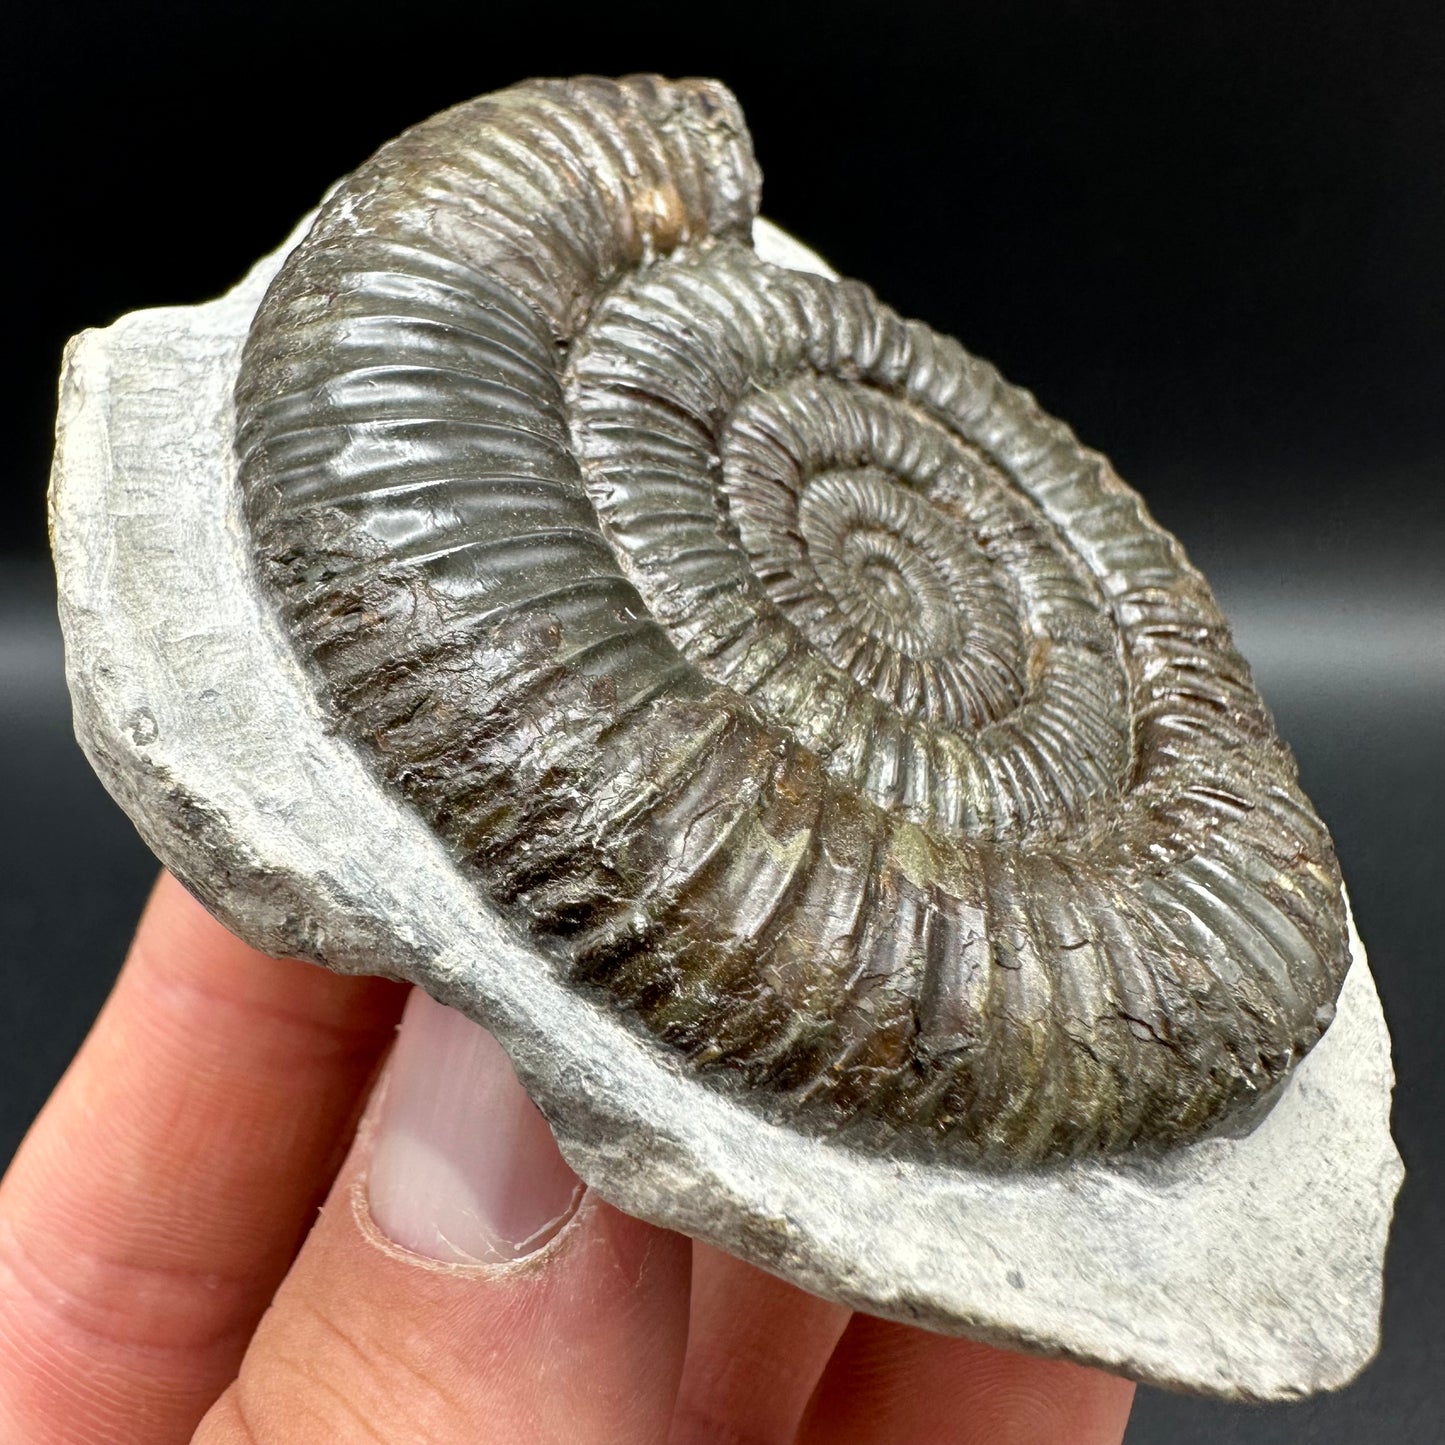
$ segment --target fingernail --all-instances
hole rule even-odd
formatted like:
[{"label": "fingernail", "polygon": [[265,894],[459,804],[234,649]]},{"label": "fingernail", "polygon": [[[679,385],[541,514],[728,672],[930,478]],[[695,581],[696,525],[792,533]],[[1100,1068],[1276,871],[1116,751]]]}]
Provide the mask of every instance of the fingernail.
[{"label": "fingernail", "polygon": [[496,1263],[520,1259],[546,1244],[571,1214],[583,1187],[560,1155],[546,1121],[523,1090],[499,1044],[482,1028],[416,989],[409,998],[388,1069],[377,1120],[367,1186],[370,1211],[377,1228],[398,1245],[430,1259],[452,1263]]}]

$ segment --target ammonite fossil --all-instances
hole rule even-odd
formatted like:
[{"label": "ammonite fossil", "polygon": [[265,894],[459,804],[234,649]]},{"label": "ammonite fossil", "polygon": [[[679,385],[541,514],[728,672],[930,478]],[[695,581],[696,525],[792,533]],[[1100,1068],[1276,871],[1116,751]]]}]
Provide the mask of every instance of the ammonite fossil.
[{"label": "ammonite fossil", "polygon": [[756,214],[758,178],[736,103],[717,84],[638,79],[531,82],[451,110],[389,144],[223,298],[127,315],[67,347],[51,493],[52,532],[77,736],[96,771],[162,860],[233,932],[263,951],[411,981],[494,1032],[587,1188],[633,1215],[701,1239],[851,1308],[1213,1394],[1276,1400],[1344,1384],[1375,1352],[1389,1215],[1402,1170],[1389,1130],[1389,1038],[1330,847],[1204,582],[1102,459],[956,344],[896,315]]},{"label": "ammonite fossil", "polygon": [[1250,1119],[1329,1024],[1350,956],[1335,856],[1205,582],[1104,460],[958,344],[892,312],[864,286],[766,265],[750,245],[760,180],[738,105],[717,83],[636,78],[530,82],[454,108],[406,132],[340,185],[272,285],[253,325],[235,397],[241,480],[259,573],[337,726],[448,843],[488,900],[574,988],[595,993],[672,1060],[772,1119],[868,1151],[1006,1166],[1168,1147]]}]

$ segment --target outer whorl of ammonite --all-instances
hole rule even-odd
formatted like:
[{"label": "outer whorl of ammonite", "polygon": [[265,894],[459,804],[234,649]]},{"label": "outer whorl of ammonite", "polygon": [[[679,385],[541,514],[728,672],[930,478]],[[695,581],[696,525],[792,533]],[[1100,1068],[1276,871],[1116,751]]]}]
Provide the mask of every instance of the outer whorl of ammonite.
[{"label": "outer whorl of ammonite", "polygon": [[693,1073],[789,1127],[836,1134],[855,1146],[1006,1165],[1175,1144],[1251,1116],[1328,1024],[1349,956],[1335,857],[1205,583],[1104,461],[953,341],[894,315],[864,287],[765,265],[750,248],[759,180],[737,104],[718,84],[637,79],[528,83],[448,111],[394,140],[339,188],[273,285],[254,323],[237,392],[238,456],[260,574],[339,726],[447,840],[486,896],[573,985],[606,1000]]}]

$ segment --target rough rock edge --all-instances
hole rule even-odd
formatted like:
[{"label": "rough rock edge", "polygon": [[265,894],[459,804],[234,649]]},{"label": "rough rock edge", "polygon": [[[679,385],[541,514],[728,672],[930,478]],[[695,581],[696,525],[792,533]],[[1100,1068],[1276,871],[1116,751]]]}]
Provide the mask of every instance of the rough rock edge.
[{"label": "rough rock edge", "polygon": [[[1204,1142],[1157,1162],[1087,1166],[1007,1179],[954,1168],[870,1159],[766,1125],[677,1071],[614,1020],[558,987],[541,961],[483,910],[419,819],[381,791],[334,736],[297,663],[250,583],[230,461],[230,392],[245,330],[266,283],[310,220],[230,293],[209,305],[137,312],[70,342],[63,375],[50,511],[77,734],[97,772],[153,849],[227,925],[256,946],[351,972],[384,972],[413,979],[497,1032],[575,1169],[602,1195],[628,1211],[698,1236],[818,1293],[899,1321],[1094,1364],[1158,1385],[1248,1400],[1288,1399],[1347,1384],[1377,1350],[1384,1246],[1403,1169],[1387,1128],[1392,1075],[1388,1036],[1359,938],[1334,1027],[1296,1073],[1275,1111],[1247,1138]],[[828,271],[793,239],[759,221],[759,249],[776,263]]]}]

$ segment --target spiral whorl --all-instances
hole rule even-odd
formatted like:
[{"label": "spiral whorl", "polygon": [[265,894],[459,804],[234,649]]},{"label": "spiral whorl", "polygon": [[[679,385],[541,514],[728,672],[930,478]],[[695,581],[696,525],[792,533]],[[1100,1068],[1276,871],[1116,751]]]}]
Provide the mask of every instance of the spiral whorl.
[{"label": "spiral whorl", "polygon": [[576,986],[597,992],[714,1084],[789,1126],[838,1133],[861,1148],[942,1153],[1004,1165],[1188,1141],[1264,1101],[1328,1023],[1349,955],[1334,855],[1204,582],[1103,460],[954,342],[892,314],[865,287],[767,266],[749,248],[759,182],[736,102],[717,84],[641,79],[529,83],[444,113],[396,139],[339,188],[271,288],[253,327],[237,392],[238,456],[262,578],[341,726],[446,838],[492,901]]},{"label": "spiral whorl", "polygon": [[598,515],[651,611],[709,676],[741,692],[874,801],[925,822],[1001,835],[1077,817],[1092,796],[1114,792],[1130,759],[1124,681],[1113,625],[1097,588],[1051,527],[965,434],[953,409],[972,383],[962,348],[889,314],[865,289],[766,266],[740,247],[718,244],[703,257],[634,276],[601,302],[569,368],[573,429]]}]

